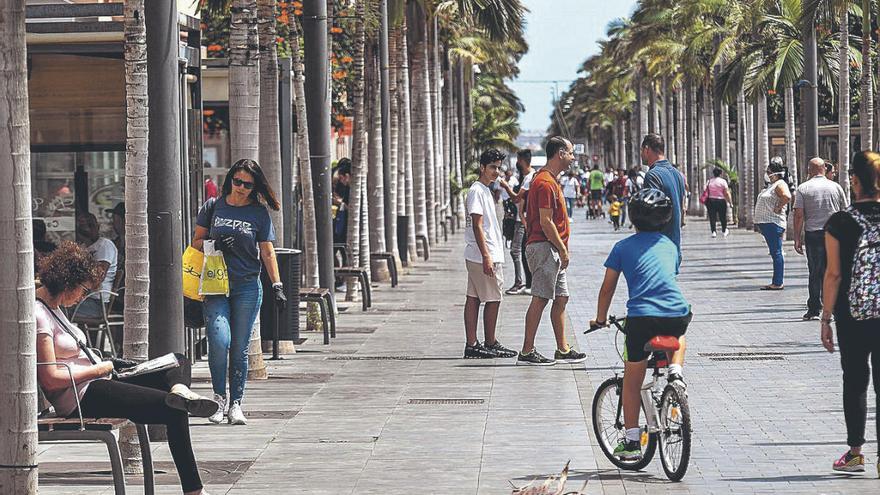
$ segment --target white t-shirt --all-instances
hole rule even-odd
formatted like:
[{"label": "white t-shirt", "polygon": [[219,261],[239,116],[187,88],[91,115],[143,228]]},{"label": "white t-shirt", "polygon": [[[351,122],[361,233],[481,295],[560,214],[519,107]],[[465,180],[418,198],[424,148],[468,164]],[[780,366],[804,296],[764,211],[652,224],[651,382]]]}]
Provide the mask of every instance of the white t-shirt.
[{"label": "white t-shirt", "polygon": [[495,207],[494,196],[487,186],[476,180],[470,188],[467,195],[466,206],[465,248],[464,253],[466,260],[482,264],[483,260],[473,229],[473,219],[470,214],[481,214],[482,223],[486,245],[493,263],[504,263],[504,245],[502,234]]},{"label": "white t-shirt", "polygon": [[[508,186],[513,189],[520,184],[516,176],[512,176],[506,180]],[[500,198],[502,202],[510,199],[510,195],[508,194],[506,189],[501,188]],[[500,177],[498,180],[501,181]]]},{"label": "white t-shirt", "polygon": [[[530,187],[530,184],[535,173],[534,168],[530,173],[524,176],[521,188],[521,192],[523,190],[528,191]],[[515,217],[515,223],[521,223],[521,218],[519,214]],[[524,200],[519,207],[524,211],[526,207],[526,203]]]},{"label": "white t-shirt", "polygon": [[563,197],[571,199],[577,198],[577,188],[579,184],[579,178],[572,176],[564,176],[561,181],[561,184],[563,188]]},{"label": "white t-shirt", "polygon": [[[92,245],[88,246],[87,250],[91,253],[94,259],[99,262],[103,261],[109,263],[109,266],[105,277],[100,286],[100,290],[111,291],[117,270],[118,254],[116,246],[110,240],[100,236]],[[101,294],[103,302],[108,302],[110,295],[106,293]],[[99,295],[94,293],[91,298],[98,299]]]}]

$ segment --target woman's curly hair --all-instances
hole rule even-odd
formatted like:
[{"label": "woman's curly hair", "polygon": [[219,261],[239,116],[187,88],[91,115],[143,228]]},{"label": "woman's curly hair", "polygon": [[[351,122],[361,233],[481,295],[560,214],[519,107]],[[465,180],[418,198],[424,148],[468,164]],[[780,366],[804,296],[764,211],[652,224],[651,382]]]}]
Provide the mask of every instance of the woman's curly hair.
[{"label": "woman's curly hair", "polygon": [[51,253],[46,255],[39,260],[38,267],[41,284],[45,287],[51,295],[56,296],[79,285],[93,285],[99,276],[98,265],[91,254],[86,249],[71,241],[64,241]]}]

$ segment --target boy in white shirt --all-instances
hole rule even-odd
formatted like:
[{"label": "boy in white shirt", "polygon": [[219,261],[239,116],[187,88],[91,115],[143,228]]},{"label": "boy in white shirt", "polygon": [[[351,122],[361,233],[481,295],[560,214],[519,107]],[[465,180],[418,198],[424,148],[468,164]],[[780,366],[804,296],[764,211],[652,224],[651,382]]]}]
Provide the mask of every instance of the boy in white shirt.
[{"label": "boy in white shirt", "polygon": [[[502,297],[504,248],[504,243],[495,207],[495,198],[489,187],[498,177],[501,164],[506,155],[495,149],[489,149],[480,156],[480,178],[471,185],[466,199],[465,258],[468,275],[468,282],[464,312],[466,339],[464,358],[492,358],[517,356],[516,352],[501,345],[495,337],[497,318]],[[483,316],[484,324],[484,344],[477,341],[477,327],[480,303],[485,303]]]}]

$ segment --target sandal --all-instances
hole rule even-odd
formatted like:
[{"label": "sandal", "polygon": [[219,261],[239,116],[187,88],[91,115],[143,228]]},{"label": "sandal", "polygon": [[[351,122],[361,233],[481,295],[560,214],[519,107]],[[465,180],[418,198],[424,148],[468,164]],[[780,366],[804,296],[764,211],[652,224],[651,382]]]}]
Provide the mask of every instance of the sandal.
[{"label": "sandal", "polygon": [[768,285],[760,287],[760,290],[779,291],[784,290],[784,286],[778,286],[778,287],[771,285]]}]

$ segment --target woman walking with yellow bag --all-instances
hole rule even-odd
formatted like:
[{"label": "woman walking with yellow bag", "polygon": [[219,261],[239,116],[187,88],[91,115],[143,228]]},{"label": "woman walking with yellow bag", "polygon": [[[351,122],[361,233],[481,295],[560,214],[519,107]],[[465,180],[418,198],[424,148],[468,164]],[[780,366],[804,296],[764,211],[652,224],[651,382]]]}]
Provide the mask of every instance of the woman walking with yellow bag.
[{"label": "woman walking with yellow bag", "polygon": [[[247,424],[241,406],[247,375],[247,358],[249,338],[262,301],[262,289],[260,281],[261,261],[266,266],[268,277],[272,281],[276,305],[286,304],[272,242],[275,238],[274,228],[266,206],[278,211],[280,206],[259,165],[253,160],[243,159],[236,162],[226,175],[219,198],[208,200],[199,211],[192,247],[203,251],[204,240],[213,240],[216,249],[222,251],[226,266],[229,284],[228,295],[205,295],[204,308],[209,349],[209,365],[215,399],[221,406],[209,420],[214,423],[221,423],[228,405],[228,424]],[[227,371],[230,379],[228,400],[226,393]]]}]

